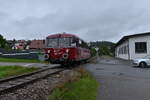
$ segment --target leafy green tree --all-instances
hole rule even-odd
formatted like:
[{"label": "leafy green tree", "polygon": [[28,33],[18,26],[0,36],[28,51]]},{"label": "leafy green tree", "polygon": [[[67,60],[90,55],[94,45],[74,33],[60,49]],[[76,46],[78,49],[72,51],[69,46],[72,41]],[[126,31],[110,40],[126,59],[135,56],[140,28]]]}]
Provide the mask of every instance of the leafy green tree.
[{"label": "leafy green tree", "polygon": [[95,42],[90,42],[90,46],[93,47],[98,47],[99,49],[98,53],[100,56],[104,55],[113,56],[115,51],[115,47],[114,49],[115,43],[108,41],[97,41]]},{"label": "leafy green tree", "polygon": [[112,56],[112,52],[111,52],[110,48],[109,48],[106,46],[102,46],[100,47],[98,52],[100,56],[105,55]]},{"label": "leafy green tree", "polygon": [[96,56],[97,51],[96,50],[95,48],[91,48],[90,51],[91,49],[91,56]]},{"label": "leafy green tree", "polygon": [[3,48],[8,49],[9,47],[8,43],[7,42],[5,38],[4,40],[4,38],[0,33],[0,48]]}]

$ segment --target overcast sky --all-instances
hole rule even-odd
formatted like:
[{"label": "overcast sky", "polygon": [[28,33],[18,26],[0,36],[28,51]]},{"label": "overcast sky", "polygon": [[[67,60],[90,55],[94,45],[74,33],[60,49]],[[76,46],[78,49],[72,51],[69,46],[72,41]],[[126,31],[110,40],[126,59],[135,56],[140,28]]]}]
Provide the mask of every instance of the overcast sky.
[{"label": "overcast sky", "polygon": [[7,39],[14,39],[12,38],[21,39],[40,39],[44,38],[48,35],[54,33],[61,32],[65,32],[72,33],[76,34],[82,38],[87,41],[106,40],[117,42],[122,36],[137,33],[150,31],[150,0],[0,0],[0,33]]}]

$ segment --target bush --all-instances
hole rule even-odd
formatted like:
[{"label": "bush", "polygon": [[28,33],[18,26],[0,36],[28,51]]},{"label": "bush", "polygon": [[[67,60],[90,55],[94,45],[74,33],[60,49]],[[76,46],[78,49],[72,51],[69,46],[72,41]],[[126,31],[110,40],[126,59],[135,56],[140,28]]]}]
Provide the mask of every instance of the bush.
[{"label": "bush", "polygon": [[97,52],[95,48],[91,48],[90,50],[91,52],[91,56],[93,56],[91,57],[96,56]]},{"label": "bush", "polygon": [[98,85],[97,81],[87,72],[82,70],[79,72],[81,73],[81,77],[77,80],[73,82],[66,83],[62,88],[58,88],[53,91],[51,95],[50,97],[49,95],[49,100],[96,100],[97,91]]}]

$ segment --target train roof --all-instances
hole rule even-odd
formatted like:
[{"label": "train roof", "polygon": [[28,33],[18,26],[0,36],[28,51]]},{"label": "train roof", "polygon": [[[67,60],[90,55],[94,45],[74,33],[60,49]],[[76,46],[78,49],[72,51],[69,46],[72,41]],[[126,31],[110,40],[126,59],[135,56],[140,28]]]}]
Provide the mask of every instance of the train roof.
[{"label": "train roof", "polygon": [[63,32],[63,33],[52,34],[52,35],[47,36],[47,38],[52,38],[65,37],[75,37],[85,42],[86,43],[84,40],[73,34]]},{"label": "train roof", "polygon": [[73,34],[65,33],[56,33],[58,34],[53,34],[48,36],[47,38],[52,38],[65,37],[75,37],[79,38],[79,37]]}]

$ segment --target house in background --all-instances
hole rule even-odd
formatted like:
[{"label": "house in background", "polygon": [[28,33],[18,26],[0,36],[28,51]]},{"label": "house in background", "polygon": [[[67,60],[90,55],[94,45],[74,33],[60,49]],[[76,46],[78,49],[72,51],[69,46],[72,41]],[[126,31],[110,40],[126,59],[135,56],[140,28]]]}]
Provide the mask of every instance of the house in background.
[{"label": "house in background", "polygon": [[29,46],[30,49],[44,49],[45,47],[45,40],[32,40]]},{"label": "house in background", "polygon": [[117,43],[115,47],[115,56],[118,58],[126,59],[129,60],[139,58],[141,58],[145,56],[150,55],[150,32],[146,32],[148,33],[143,33],[131,35],[125,36],[120,40]]},{"label": "house in background", "polygon": [[27,41],[23,40],[16,40],[11,42],[13,43],[11,44],[12,46],[13,51],[14,50],[19,50],[17,49],[22,50],[26,49]]}]

